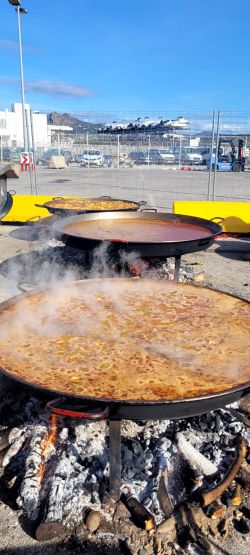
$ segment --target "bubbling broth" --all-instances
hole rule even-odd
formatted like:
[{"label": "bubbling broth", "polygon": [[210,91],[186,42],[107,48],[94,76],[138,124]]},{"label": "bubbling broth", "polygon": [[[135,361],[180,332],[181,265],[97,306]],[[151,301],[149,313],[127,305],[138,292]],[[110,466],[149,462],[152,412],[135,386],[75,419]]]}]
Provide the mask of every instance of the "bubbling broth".
[{"label": "bubbling broth", "polygon": [[53,290],[44,292],[38,291],[26,294],[10,303],[1,310],[0,329],[0,366],[11,377],[23,380],[28,383],[64,394],[101,399],[140,401],[157,401],[180,400],[218,393],[248,383],[250,379],[250,316],[248,303],[219,292],[189,285],[163,282],[155,280],[105,279],[75,282],[65,288],[59,286]]},{"label": "bubbling broth", "polygon": [[211,231],[201,226],[191,224],[169,221],[129,219],[110,219],[106,220],[80,221],[65,226],[63,231],[68,234],[84,238],[99,240],[111,240],[149,243],[195,240],[211,236]]}]

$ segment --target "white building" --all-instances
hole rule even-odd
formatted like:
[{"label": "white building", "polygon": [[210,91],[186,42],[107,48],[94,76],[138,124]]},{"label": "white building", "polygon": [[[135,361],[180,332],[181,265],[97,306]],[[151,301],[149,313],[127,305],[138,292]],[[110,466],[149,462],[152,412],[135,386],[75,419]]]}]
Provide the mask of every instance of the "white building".
[{"label": "white building", "polygon": [[73,141],[73,139],[69,136],[68,132],[72,132],[73,128],[69,126],[59,125],[48,125],[48,138],[51,145],[52,143],[52,138],[54,138],[54,143],[55,141],[55,136],[57,139],[58,144],[61,144],[60,143],[64,146],[71,145]]},{"label": "white building", "polygon": [[[12,106],[10,112],[8,109],[0,110],[0,138],[2,146],[13,147],[23,147],[24,142],[23,139],[23,126],[22,103],[14,103]],[[47,115],[37,112],[33,112],[33,118],[34,138],[36,147],[50,147],[50,137],[48,136]],[[25,103],[25,110],[27,111],[28,127],[30,142],[31,144],[30,106]]]}]

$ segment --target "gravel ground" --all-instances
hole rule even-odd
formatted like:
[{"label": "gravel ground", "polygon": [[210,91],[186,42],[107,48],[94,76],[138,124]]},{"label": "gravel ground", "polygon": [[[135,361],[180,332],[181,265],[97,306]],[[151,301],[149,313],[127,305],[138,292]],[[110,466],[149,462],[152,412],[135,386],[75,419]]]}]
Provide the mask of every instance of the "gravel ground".
[{"label": "gravel ground", "polygon": [[[183,258],[184,262],[193,265],[196,272],[204,272],[205,283],[220,290],[237,295],[250,301],[250,237],[236,239],[220,239],[207,251],[188,255]],[[44,245],[44,236],[40,234],[40,239],[34,241],[34,234],[32,228],[19,227],[0,225],[0,301],[3,301],[25,289],[25,284],[32,284],[32,278],[38,270],[34,266],[34,251],[39,251],[39,255],[46,259],[46,254],[43,249]],[[23,518],[4,503],[4,499],[0,499],[0,553],[5,555],[49,555],[79,553],[88,553],[82,547],[73,540],[40,544],[32,538],[32,529],[28,528]],[[249,542],[249,535],[245,536],[235,532],[232,538],[226,541],[222,547],[214,547],[214,554],[233,555],[248,555],[250,551]],[[55,260],[53,256],[53,249],[58,249],[58,245],[53,246],[53,240],[49,248],[50,261],[46,268],[46,276],[49,276]],[[109,555],[117,553],[111,549]],[[16,237],[27,237],[21,240]]]}]

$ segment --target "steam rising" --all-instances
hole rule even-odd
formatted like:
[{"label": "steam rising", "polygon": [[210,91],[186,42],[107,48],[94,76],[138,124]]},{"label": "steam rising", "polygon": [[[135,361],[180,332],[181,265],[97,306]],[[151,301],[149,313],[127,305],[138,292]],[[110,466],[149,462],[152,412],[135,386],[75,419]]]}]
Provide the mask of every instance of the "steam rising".
[{"label": "steam rising", "polygon": [[[112,393],[113,381],[119,378],[119,359],[121,351],[127,366],[127,372],[134,376],[135,384],[142,390],[144,369],[149,365],[152,370],[152,378],[147,387],[152,399],[157,398],[160,382],[168,379],[168,369],[174,369],[169,387],[174,395],[182,396],[189,373],[193,375],[194,383],[201,383],[202,391],[212,387],[223,388],[223,380],[218,369],[222,372],[225,383],[234,383],[241,372],[243,381],[249,379],[245,363],[250,344],[244,330],[249,333],[249,313],[244,302],[205,289],[198,295],[192,286],[184,285],[188,297],[178,294],[183,289],[172,282],[155,282],[153,287],[149,280],[129,280],[129,287],[123,289],[123,279],[102,279],[104,278],[125,278],[127,265],[140,261],[136,253],[120,256],[118,274],[115,264],[110,261],[108,244],[104,243],[95,250],[90,265],[85,253],[66,247],[61,247],[59,242],[50,241],[48,247],[7,261],[4,267],[5,275],[22,290],[34,287],[39,289],[34,297],[31,292],[32,303],[27,310],[26,296],[2,313],[0,328],[0,339],[9,345],[10,351],[15,341],[15,358],[26,362],[27,367],[32,367],[32,359],[44,339],[48,338],[48,355],[50,369],[67,368],[67,363],[76,356],[86,338],[91,337],[91,350],[83,361],[90,371],[102,364],[103,356],[110,369],[117,367],[117,374],[111,374],[109,387]],[[235,310],[235,320],[224,338],[217,330],[224,329],[223,318],[228,318]],[[60,354],[56,340],[67,336],[67,353]],[[80,295],[76,280],[87,279]],[[124,338],[121,322],[125,322],[129,331]],[[204,376],[208,369],[210,375],[207,387]],[[23,343],[28,349],[24,352],[20,347]],[[124,380],[123,386],[126,395],[126,384]],[[49,289],[49,295],[43,295]]]}]

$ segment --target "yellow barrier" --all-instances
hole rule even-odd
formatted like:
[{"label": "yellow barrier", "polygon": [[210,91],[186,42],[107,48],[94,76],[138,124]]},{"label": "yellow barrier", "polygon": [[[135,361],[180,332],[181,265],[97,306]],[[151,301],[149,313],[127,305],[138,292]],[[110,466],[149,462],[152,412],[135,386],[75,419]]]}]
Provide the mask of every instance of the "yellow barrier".
[{"label": "yellow barrier", "polygon": [[209,220],[217,217],[225,219],[221,224],[224,231],[230,233],[250,233],[250,202],[239,202],[195,201],[175,201],[173,204],[173,213],[178,214],[194,216]]},{"label": "yellow barrier", "polygon": [[[250,233],[250,202],[239,202],[195,201],[175,201],[173,204],[173,213],[180,214],[184,214],[204,218],[208,220],[217,217],[225,219],[221,224],[225,232],[238,233]],[[4,217],[2,221],[7,222],[21,222],[38,221],[51,215],[46,209],[37,207],[34,204],[43,204],[47,201],[52,200],[55,196],[37,195],[13,195],[13,205],[9,213]],[[62,198],[70,198],[70,195],[62,195]]]},{"label": "yellow barrier", "polygon": [[[38,221],[43,218],[51,216],[47,209],[43,208],[36,207],[35,204],[43,204],[48,201],[53,199],[56,196],[34,195],[13,195],[13,204],[11,209],[7,215],[1,220],[4,222],[25,222]],[[71,198],[63,194],[61,198]]]}]

